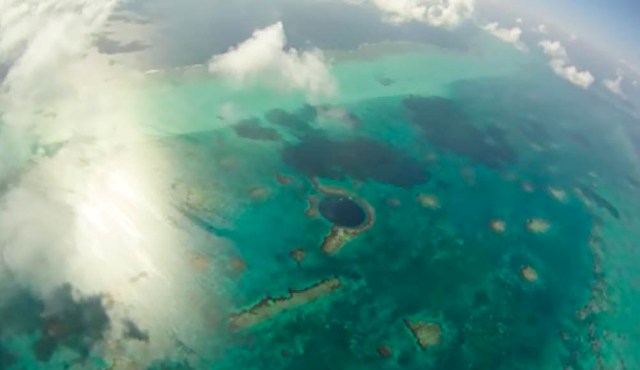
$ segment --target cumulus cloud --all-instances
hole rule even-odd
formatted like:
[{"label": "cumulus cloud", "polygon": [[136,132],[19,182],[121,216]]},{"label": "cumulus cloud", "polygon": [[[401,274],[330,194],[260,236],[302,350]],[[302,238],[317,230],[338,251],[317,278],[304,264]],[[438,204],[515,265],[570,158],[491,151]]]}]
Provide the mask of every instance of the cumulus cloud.
[{"label": "cumulus cloud", "polygon": [[570,64],[570,60],[567,52],[565,48],[561,43],[557,41],[544,40],[538,43],[543,50],[545,54],[551,57],[549,64],[553,71],[559,76],[567,80],[575,85],[587,89],[595,80],[594,76],[588,71],[581,71],[575,66]]},{"label": "cumulus cloud", "polygon": [[565,48],[561,43],[557,41],[544,40],[539,43],[542,48],[545,54],[555,59],[568,59],[568,54]]},{"label": "cumulus cloud", "polygon": [[475,0],[371,0],[373,4],[385,14],[388,21],[395,23],[400,23],[414,21],[423,22],[435,27],[454,28],[472,16],[474,11]]},{"label": "cumulus cloud", "polygon": [[208,67],[211,73],[225,77],[240,85],[261,81],[265,81],[277,87],[287,90],[297,90],[302,91],[310,97],[335,94],[337,88],[337,84],[331,73],[326,59],[320,50],[300,51],[292,48],[286,49],[287,40],[282,22],[279,22],[268,27],[254,31],[251,37],[223,54],[212,57]]},{"label": "cumulus cloud", "polygon": [[595,79],[593,75],[588,71],[580,71],[576,67],[572,65],[568,65],[566,61],[558,59],[555,59],[550,62],[550,64],[553,70],[556,74],[566,79],[575,85],[583,88],[587,88],[593,83]]},{"label": "cumulus cloud", "polygon": [[612,93],[619,96],[624,97],[625,95],[623,91],[622,92],[621,84],[623,80],[622,74],[621,76],[619,73],[615,79],[604,79],[603,81],[603,85]]},{"label": "cumulus cloud", "polygon": [[519,27],[515,27],[510,29],[506,28],[501,28],[497,22],[493,22],[481,27],[486,31],[503,41],[512,44],[520,50],[524,51],[527,49],[523,42],[520,39],[522,31]]}]

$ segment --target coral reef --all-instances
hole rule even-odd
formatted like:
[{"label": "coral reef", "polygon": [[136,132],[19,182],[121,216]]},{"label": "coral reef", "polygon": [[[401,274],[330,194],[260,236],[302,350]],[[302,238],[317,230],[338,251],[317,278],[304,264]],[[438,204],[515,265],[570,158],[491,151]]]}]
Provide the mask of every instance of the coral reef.
[{"label": "coral reef", "polygon": [[441,329],[439,325],[434,323],[429,323],[421,321],[413,322],[405,319],[404,322],[407,327],[410,330],[416,341],[420,346],[421,348],[426,349],[440,344],[442,335]]},{"label": "coral reef", "polygon": [[255,186],[257,187],[250,188],[247,192],[250,198],[260,201],[264,200],[270,196],[272,191],[268,188],[264,186]]},{"label": "coral reef", "polygon": [[388,358],[392,356],[392,351],[390,347],[386,345],[383,345],[377,348],[377,353],[383,358]]},{"label": "coral reef", "polygon": [[304,249],[300,248],[292,250],[289,254],[289,256],[296,262],[299,267],[306,256],[306,253]]},{"label": "coral reef", "polygon": [[313,218],[317,217],[319,212],[318,207],[320,200],[317,196],[311,196],[307,198],[307,200],[308,204],[305,213],[309,218]]},{"label": "coral reef", "polygon": [[565,202],[567,197],[567,194],[565,190],[558,188],[549,186],[547,190],[548,190],[549,194],[556,200],[560,202]]},{"label": "coral reef", "polygon": [[520,271],[521,277],[525,280],[529,282],[534,282],[538,281],[539,277],[537,271],[533,268],[530,266],[523,266]]},{"label": "coral reef", "polygon": [[542,234],[547,233],[551,226],[550,223],[546,220],[539,218],[534,218],[527,220],[527,230],[532,233],[538,234]]},{"label": "coral reef", "polygon": [[423,207],[431,209],[436,209],[440,208],[440,204],[439,200],[435,195],[422,193],[417,196],[418,203],[419,202]]},{"label": "coral reef", "polygon": [[490,228],[496,233],[501,234],[505,232],[506,232],[506,222],[503,220],[499,219],[495,219],[490,222]]},{"label": "coral reef", "polygon": [[353,228],[347,228],[333,225],[329,233],[323,240],[321,248],[324,253],[330,255],[334,254],[340,250],[350,241],[354,239],[364,232],[372,227],[375,223],[375,211],[371,205],[363,199],[353,194],[342,188],[323,185],[316,182],[315,185],[318,190],[324,194],[330,196],[339,196],[348,197],[354,199],[357,203],[361,205],[366,214],[366,221],[360,226]]},{"label": "coral reef", "polygon": [[292,182],[292,178],[283,174],[279,173],[276,176],[276,180],[279,184],[284,185],[288,185]]},{"label": "coral reef", "polygon": [[302,290],[290,290],[288,296],[274,298],[266,297],[255,305],[245,310],[231,316],[230,322],[230,326],[235,329],[240,329],[250,327],[260,323],[284,311],[315,301],[320,298],[330,294],[342,286],[341,281],[337,278],[333,278],[321,281],[309,287]]}]

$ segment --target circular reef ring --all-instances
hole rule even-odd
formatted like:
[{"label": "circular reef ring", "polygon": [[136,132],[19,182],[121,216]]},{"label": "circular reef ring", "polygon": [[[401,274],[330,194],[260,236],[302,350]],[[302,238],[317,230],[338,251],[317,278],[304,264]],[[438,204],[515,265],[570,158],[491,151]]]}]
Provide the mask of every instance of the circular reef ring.
[{"label": "circular reef ring", "polygon": [[365,207],[351,197],[347,196],[327,195],[321,199],[319,206],[319,210],[322,216],[338,227],[347,228],[357,228],[365,224],[368,220],[368,216]]}]

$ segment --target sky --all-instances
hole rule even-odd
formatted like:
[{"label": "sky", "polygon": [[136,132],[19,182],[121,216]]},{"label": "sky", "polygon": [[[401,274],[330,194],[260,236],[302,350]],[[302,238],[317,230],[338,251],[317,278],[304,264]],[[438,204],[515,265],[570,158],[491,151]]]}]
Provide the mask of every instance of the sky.
[{"label": "sky", "polygon": [[553,19],[559,27],[564,23],[568,31],[573,31],[584,36],[600,47],[633,62],[636,66],[640,66],[640,1],[636,0],[543,0],[531,1],[519,0],[523,3],[533,4],[538,12]]},{"label": "sky", "polygon": [[[612,41],[617,40],[631,47],[640,48],[640,2],[636,0],[568,0],[561,1],[543,0],[551,6],[555,6],[561,9],[563,13],[570,17],[575,17],[576,22],[583,27],[588,27],[592,30],[601,31]],[[600,27],[605,27],[605,29],[601,30]]]}]

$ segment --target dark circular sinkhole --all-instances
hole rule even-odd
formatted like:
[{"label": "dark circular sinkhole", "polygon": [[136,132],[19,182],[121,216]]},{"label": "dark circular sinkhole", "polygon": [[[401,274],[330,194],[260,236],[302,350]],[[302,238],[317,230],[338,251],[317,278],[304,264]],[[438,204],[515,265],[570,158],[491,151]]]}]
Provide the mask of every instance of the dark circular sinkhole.
[{"label": "dark circular sinkhole", "polygon": [[322,199],[319,204],[319,211],[325,218],[334,224],[341,227],[354,228],[362,225],[366,221],[367,217],[365,210],[361,205],[349,197],[333,196],[327,196]]}]

